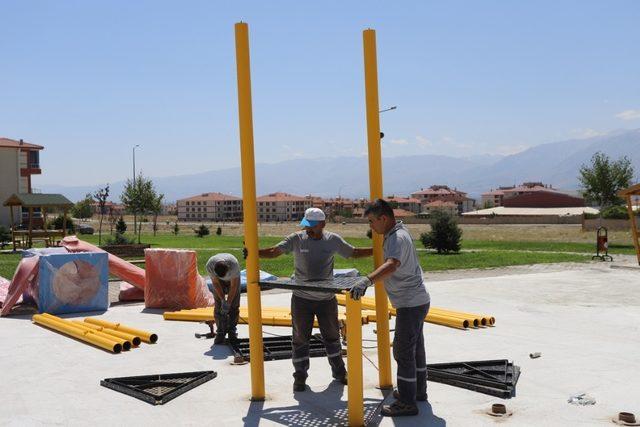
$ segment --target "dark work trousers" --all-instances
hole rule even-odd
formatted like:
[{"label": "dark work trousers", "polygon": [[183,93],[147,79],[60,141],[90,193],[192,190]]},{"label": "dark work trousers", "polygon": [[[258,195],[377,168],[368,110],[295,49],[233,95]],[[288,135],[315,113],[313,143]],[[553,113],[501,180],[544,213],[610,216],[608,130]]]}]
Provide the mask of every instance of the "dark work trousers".
[{"label": "dark work trousers", "polygon": [[342,351],[340,338],[337,303],[336,299],[318,301],[292,296],[291,303],[291,309],[293,330],[292,347],[292,360],[295,371],[293,375],[296,378],[307,379],[309,366],[309,342],[312,334],[314,315],[318,320],[319,327],[323,340],[330,366],[331,365],[333,377],[340,377],[346,374],[345,364],[342,358]]},{"label": "dark work trousers", "polygon": [[425,346],[423,332],[424,319],[428,312],[430,303],[424,305],[397,309],[393,347],[393,354],[397,364],[397,382],[400,399],[404,404],[416,404],[416,394],[425,394],[427,375]]},{"label": "dark work trousers", "polygon": [[[227,335],[227,333],[236,334],[236,327],[238,322],[240,299],[240,290],[239,288],[237,294],[230,305],[228,316],[223,315],[221,310],[222,302],[215,291],[213,292],[215,305],[214,306],[214,316],[217,327],[217,334]],[[230,282],[220,281],[224,295],[228,295],[230,290]]]}]

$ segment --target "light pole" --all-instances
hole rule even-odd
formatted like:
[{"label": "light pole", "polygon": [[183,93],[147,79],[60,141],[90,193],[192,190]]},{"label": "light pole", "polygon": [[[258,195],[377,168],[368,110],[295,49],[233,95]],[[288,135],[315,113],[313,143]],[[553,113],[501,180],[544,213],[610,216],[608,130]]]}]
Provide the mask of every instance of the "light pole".
[{"label": "light pole", "polygon": [[[141,147],[139,146],[141,145],[137,144],[132,148],[133,160],[133,193],[135,194],[136,177],[135,158],[135,149]],[[134,208],[134,238],[137,233],[138,235],[137,224],[137,213]],[[139,235],[138,238],[138,243],[140,243],[139,239]]]}]

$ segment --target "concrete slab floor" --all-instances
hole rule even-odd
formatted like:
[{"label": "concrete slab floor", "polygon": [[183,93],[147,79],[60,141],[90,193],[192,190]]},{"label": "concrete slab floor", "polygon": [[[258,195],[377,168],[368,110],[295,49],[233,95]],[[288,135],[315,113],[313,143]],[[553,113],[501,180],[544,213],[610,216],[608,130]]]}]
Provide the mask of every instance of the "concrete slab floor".
[{"label": "concrete slab floor", "polygon": [[[463,331],[430,324],[424,325],[429,363],[504,358],[512,359],[522,370],[515,399],[504,400],[436,383],[429,383],[429,404],[419,403],[420,416],[394,419],[380,417],[377,411],[385,396],[376,387],[377,377],[374,323],[363,328],[365,352],[364,366],[366,411],[370,425],[472,426],[479,425],[612,425],[610,419],[622,410],[640,415],[640,291],[640,273],[630,269],[610,269],[608,264],[588,264],[580,268],[543,272],[427,282],[434,306],[495,315],[497,327]],[[228,348],[213,346],[212,340],[195,339],[194,332],[206,332],[207,326],[198,323],[163,321],[159,310],[147,310],[140,304],[114,306],[100,317],[159,333],[159,343],[114,355],[32,324],[27,316],[0,319],[0,358],[3,367],[0,388],[3,404],[0,425],[117,425],[131,422],[140,425],[174,425],[259,426],[276,425],[313,426],[346,425],[346,387],[331,381],[329,365],[324,358],[312,358],[307,392],[292,393],[291,360],[265,362],[267,401],[250,403],[250,365],[234,366]],[[98,385],[102,378],[201,370],[216,370],[219,376],[162,406],[154,406]],[[491,404],[503,402],[514,415],[500,421],[484,414]],[[566,400],[576,393],[588,393],[596,399],[596,405],[585,407],[571,405]],[[291,296],[286,293],[263,294],[263,305],[286,306]],[[264,327],[265,334],[290,335],[289,328]],[[531,352],[542,352],[541,359],[529,359]],[[240,326],[240,335],[247,337],[247,326]]]}]

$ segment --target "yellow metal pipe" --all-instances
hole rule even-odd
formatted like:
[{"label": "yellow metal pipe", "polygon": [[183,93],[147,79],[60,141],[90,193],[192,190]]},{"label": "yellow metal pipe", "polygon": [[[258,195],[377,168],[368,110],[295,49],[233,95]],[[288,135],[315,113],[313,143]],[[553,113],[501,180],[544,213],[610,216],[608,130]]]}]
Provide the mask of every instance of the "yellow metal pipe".
[{"label": "yellow metal pipe", "polygon": [[361,305],[360,301],[353,299],[347,294],[346,308],[347,312],[346,318],[347,334],[347,366],[348,384],[347,388],[348,396],[348,426],[364,426],[363,389],[362,346]]},{"label": "yellow metal pipe", "polygon": [[85,323],[81,321],[73,321],[72,323],[85,331],[89,331],[101,337],[114,342],[119,343],[124,351],[129,351],[132,347],[132,343],[129,341],[122,338],[117,337],[92,328]]},{"label": "yellow metal pipe", "polygon": [[481,314],[477,314],[452,310],[445,309],[436,307],[432,307],[429,311],[431,312],[443,314],[449,314],[457,316],[466,318],[470,320],[475,319],[479,321],[479,326],[490,326],[495,324],[495,319],[493,316]]},{"label": "yellow metal pipe", "polygon": [[103,332],[107,334],[115,337],[124,339],[130,342],[133,346],[138,347],[141,343],[141,338],[138,336],[100,326],[85,322],[77,321],[78,322],[89,328]]},{"label": "yellow metal pipe", "polygon": [[61,319],[57,320],[56,319],[38,314],[33,316],[32,321],[41,325],[77,339],[94,345],[114,353],[120,353],[123,347],[118,343],[105,339],[75,326],[69,322],[66,322]]},{"label": "yellow metal pipe", "polygon": [[430,309],[429,314],[461,319],[468,321],[470,326],[476,328],[483,326],[480,318],[476,318],[471,316],[466,316],[459,313],[451,312],[452,313],[446,312],[442,312],[435,310]]},{"label": "yellow metal pipe", "polygon": [[238,96],[239,126],[241,157],[244,239],[248,254],[246,261],[247,285],[247,293],[249,309],[250,364],[251,370],[251,400],[256,401],[261,401],[265,399],[264,365],[262,330],[262,323],[257,320],[261,318],[261,304],[260,289],[258,284],[259,276],[258,240],[257,223],[254,146],[252,113],[249,39],[248,24],[240,22],[235,24],[235,34]]},{"label": "yellow metal pipe", "polygon": [[425,318],[425,322],[432,323],[440,325],[448,326],[460,329],[467,329],[469,326],[469,321],[465,319],[456,318],[447,316],[433,315],[429,313]]},{"label": "yellow metal pipe", "polygon": [[[376,38],[375,30],[368,29],[363,32],[364,65],[365,83],[366,111],[368,149],[370,194],[371,201],[383,197],[382,162],[379,113],[378,82]],[[388,389],[393,387],[391,371],[390,339],[389,332],[389,320],[385,317],[388,310],[388,298],[382,281],[377,281],[375,285],[375,309],[377,313],[377,331],[379,375],[379,385],[381,389]],[[383,236],[373,233],[372,237],[373,243],[373,257],[374,269],[379,267],[383,262]]]},{"label": "yellow metal pipe", "polygon": [[153,343],[157,342],[158,338],[157,334],[129,327],[120,323],[115,323],[106,321],[101,319],[89,318],[84,319],[85,322],[105,327],[111,329],[131,334],[138,336],[145,342],[149,343]]}]

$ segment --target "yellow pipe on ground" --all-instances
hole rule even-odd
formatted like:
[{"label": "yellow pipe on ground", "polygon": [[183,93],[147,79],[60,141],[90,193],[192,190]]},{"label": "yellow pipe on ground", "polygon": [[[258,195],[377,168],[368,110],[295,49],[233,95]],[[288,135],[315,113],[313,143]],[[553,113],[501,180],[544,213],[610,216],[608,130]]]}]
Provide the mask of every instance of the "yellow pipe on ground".
[{"label": "yellow pipe on ground", "polygon": [[348,422],[349,426],[364,426],[363,391],[362,349],[361,305],[360,301],[352,299],[349,294],[347,297],[347,314],[346,318],[347,334],[347,366],[348,384],[347,388],[348,398]]},{"label": "yellow pipe on ground", "polygon": [[77,321],[85,326],[95,330],[101,331],[112,336],[124,339],[130,342],[133,346],[137,347],[141,344],[141,340],[139,336],[134,335],[100,326],[84,322]]},{"label": "yellow pipe on ground", "polygon": [[94,345],[114,353],[120,353],[123,347],[118,343],[105,339],[75,326],[69,322],[67,322],[46,316],[37,314],[32,317],[32,321],[41,325],[77,339]]},{"label": "yellow pipe on ground", "polygon": [[249,334],[250,340],[251,395],[252,401],[263,401],[265,397],[264,366],[264,356],[262,332],[262,323],[257,320],[261,317],[261,302],[260,289],[258,284],[259,276],[258,238],[257,225],[254,144],[252,110],[249,42],[248,24],[240,22],[235,24],[235,34],[238,100],[242,182],[243,218],[245,244],[248,251],[246,262],[248,303],[250,310]]},{"label": "yellow pipe on ground", "polygon": [[73,321],[72,323],[85,331],[89,331],[101,337],[114,342],[119,343],[124,351],[129,351],[132,347],[132,343],[129,341],[122,338],[117,337],[92,328],[85,323],[81,321]]},{"label": "yellow pipe on ground", "polygon": [[92,318],[85,318],[84,320],[85,322],[109,328],[118,331],[120,331],[138,336],[144,341],[148,343],[156,343],[158,339],[157,334],[129,327],[120,323],[116,323],[110,322],[104,320]]},{"label": "yellow pipe on ground", "polygon": [[433,309],[434,310],[441,313],[460,314],[458,315],[468,316],[479,319],[482,326],[491,326],[495,324],[495,317],[490,315],[482,314],[477,314],[459,311],[445,309],[441,308],[434,307],[430,309],[430,313]]},{"label": "yellow pipe on ground", "polygon": [[[368,29],[363,32],[364,69],[368,150],[368,161],[370,192],[370,197],[372,201],[383,196],[381,141],[379,114],[378,83],[376,36],[375,30]],[[384,389],[389,389],[393,387],[391,372],[391,364],[389,326],[389,321],[385,316],[388,309],[388,298],[382,281],[377,281],[375,285],[375,305],[373,309],[377,312],[378,321],[377,326],[378,359],[379,369],[379,388]],[[373,245],[373,259],[374,269],[383,264],[383,236],[373,233],[372,239]]]},{"label": "yellow pipe on ground", "polygon": [[471,316],[467,316],[459,313],[453,312],[443,312],[436,310],[432,310],[430,309],[428,314],[439,315],[439,316],[456,318],[461,319],[467,320],[470,326],[475,328],[482,327],[481,319]]}]

